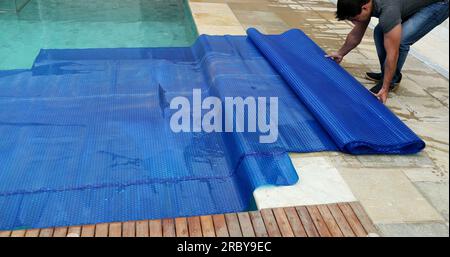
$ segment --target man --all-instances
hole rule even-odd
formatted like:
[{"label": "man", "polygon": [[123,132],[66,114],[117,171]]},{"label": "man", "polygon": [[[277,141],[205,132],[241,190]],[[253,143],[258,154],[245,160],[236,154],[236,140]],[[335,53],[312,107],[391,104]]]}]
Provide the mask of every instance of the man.
[{"label": "man", "polygon": [[401,72],[411,46],[437,26],[445,21],[449,16],[449,0],[338,0],[336,16],[338,20],[350,20],[355,26],[348,36],[344,44],[339,51],[330,54],[329,57],[340,63],[346,55],[360,44],[372,17],[379,17],[379,22],[374,31],[374,37],[381,68],[381,73],[367,73],[366,75],[369,80],[377,81],[377,85],[370,90],[375,94],[381,102],[386,103],[389,91],[395,90],[402,78]]}]

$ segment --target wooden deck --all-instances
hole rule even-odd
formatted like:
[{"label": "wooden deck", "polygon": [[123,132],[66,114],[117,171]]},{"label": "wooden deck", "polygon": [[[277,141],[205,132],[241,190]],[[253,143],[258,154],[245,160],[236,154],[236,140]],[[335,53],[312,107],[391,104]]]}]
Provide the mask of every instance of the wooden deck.
[{"label": "wooden deck", "polygon": [[134,221],[119,223],[112,223],[80,226],[9,231],[0,231],[0,237],[125,237],[365,237],[369,235],[378,233],[361,205],[355,201],[351,203],[345,203],[326,205],[272,209],[251,212],[184,218],[156,220]]}]

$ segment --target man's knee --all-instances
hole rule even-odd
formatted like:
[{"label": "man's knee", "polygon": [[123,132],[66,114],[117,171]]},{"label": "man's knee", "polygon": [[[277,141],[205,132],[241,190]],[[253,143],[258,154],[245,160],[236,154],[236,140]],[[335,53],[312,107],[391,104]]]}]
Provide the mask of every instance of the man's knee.
[{"label": "man's knee", "polygon": [[409,52],[411,47],[411,46],[412,45],[407,42],[403,42],[403,40],[400,44],[400,52]]}]

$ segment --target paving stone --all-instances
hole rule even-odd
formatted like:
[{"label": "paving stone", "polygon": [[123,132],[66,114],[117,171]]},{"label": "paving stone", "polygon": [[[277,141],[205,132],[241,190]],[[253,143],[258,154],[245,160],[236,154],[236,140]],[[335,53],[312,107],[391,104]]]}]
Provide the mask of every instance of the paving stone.
[{"label": "paving stone", "polygon": [[414,81],[424,90],[431,95],[437,99],[446,106],[449,107],[449,81],[443,77],[434,73],[427,73],[421,72],[423,73],[410,73],[406,74],[408,78]]},{"label": "paving stone", "polygon": [[427,223],[411,224],[407,224],[401,223],[403,224],[377,224],[376,226],[382,235],[386,237],[449,237],[449,227],[442,223]]},{"label": "paving stone", "polygon": [[232,11],[227,4],[223,3],[212,3],[190,2],[190,6],[199,34],[220,35],[224,35],[228,34],[233,35],[244,35],[246,34],[240,23]]},{"label": "paving stone", "polygon": [[428,202],[403,173],[400,169],[355,169],[343,168],[339,170],[354,194],[364,207],[369,215],[375,223],[402,223],[413,222],[436,221],[444,221],[441,216]]},{"label": "paving stone", "polygon": [[449,220],[449,183],[444,183],[422,182],[414,183],[419,190],[428,200],[441,214],[444,219],[448,222]]},{"label": "paving stone", "polygon": [[448,177],[449,171],[449,122],[427,122],[411,121],[407,121],[406,124],[426,142],[427,146],[425,150],[425,154],[427,154],[433,162],[440,170],[443,177]]},{"label": "paving stone", "polygon": [[449,177],[447,173],[442,172],[438,167],[435,167],[431,168],[412,168],[402,169],[404,174],[408,177],[411,182],[428,182],[441,183],[445,183],[449,181]]},{"label": "paving stone", "polygon": [[433,168],[435,165],[429,156],[422,152],[418,154],[412,155],[401,156],[385,155],[371,155],[355,156],[359,160],[363,167],[370,168]]},{"label": "paving stone", "polygon": [[431,97],[412,97],[397,95],[393,93],[388,100],[387,105],[398,117],[404,121],[413,121],[436,122],[449,122],[449,109],[436,99]]},{"label": "paving stone", "polygon": [[426,65],[422,62],[416,58],[409,56],[403,68],[403,72],[406,74],[426,74],[424,73],[432,74],[435,76],[441,76],[435,72],[433,69]]},{"label": "paving stone", "polygon": [[287,29],[289,29],[288,25],[274,13],[273,12],[253,11],[249,11],[233,10],[233,12],[242,24],[263,24],[264,26],[271,27],[283,27]]},{"label": "paving stone", "polygon": [[405,75],[405,77],[403,78],[401,83],[397,90],[396,89],[395,95],[410,97],[432,97],[429,93],[425,91],[423,87],[418,85],[415,81],[409,78],[409,75]]}]

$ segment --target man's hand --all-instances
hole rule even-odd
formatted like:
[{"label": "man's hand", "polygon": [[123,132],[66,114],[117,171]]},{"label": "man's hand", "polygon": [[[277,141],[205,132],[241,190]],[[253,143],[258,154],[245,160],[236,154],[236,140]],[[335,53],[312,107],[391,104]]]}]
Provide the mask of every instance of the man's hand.
[{"label": "man's hand", "polygon": [[383,86],[383,87],[376,96],[380,101],[381,102],[384,104],[386,104],[388,98],[389,92],[389,87],[387,88]]},{"label": "man's hand", "polygon": [[350,33],[348,35],[344,44],[340,49],[341,50],[337,51],[325,56],[332,59],[337,63],[340,64],[343,60],[344,56],[345,56],[352,50],[360,44],[363,38],[369,24],[370,20],[363,22],[354,22],[354,27]]},{"label": "man's hand", "polygon": [[325,56],[326,58],[330,58],[334,60],[336,63],[340,64],[343,60],[344,56],[338,52],[334,52],[330,54]]}]

